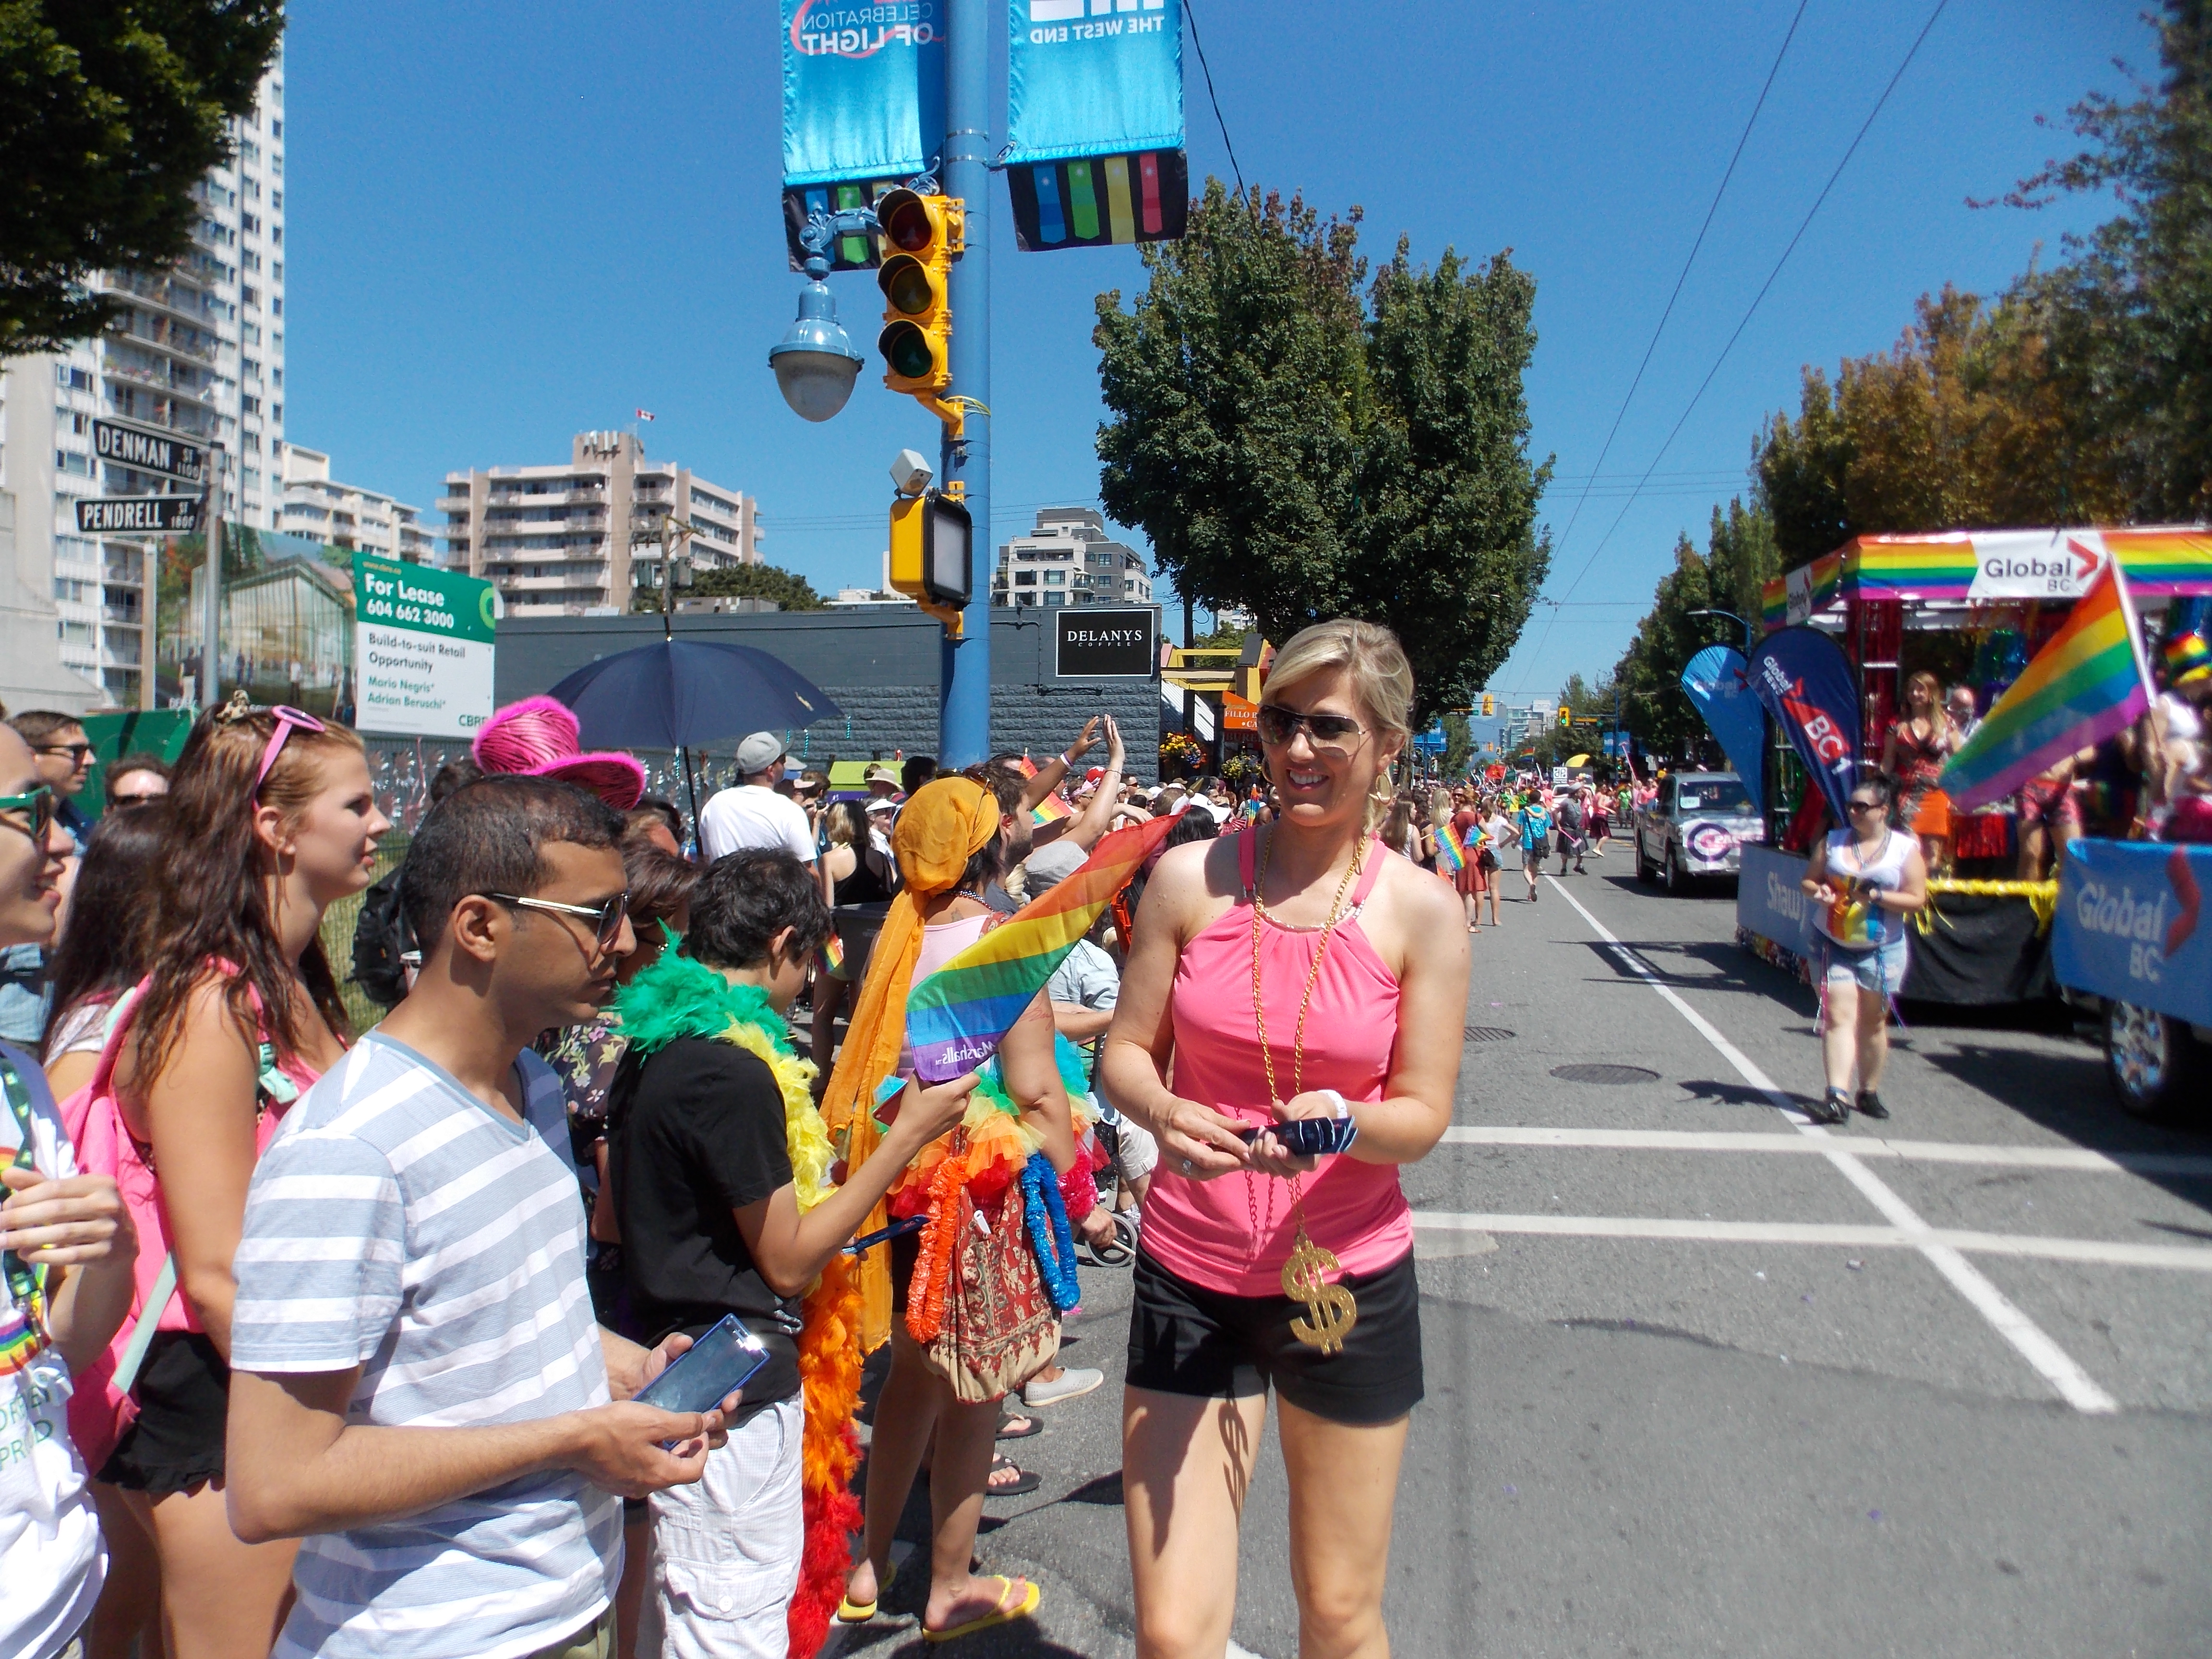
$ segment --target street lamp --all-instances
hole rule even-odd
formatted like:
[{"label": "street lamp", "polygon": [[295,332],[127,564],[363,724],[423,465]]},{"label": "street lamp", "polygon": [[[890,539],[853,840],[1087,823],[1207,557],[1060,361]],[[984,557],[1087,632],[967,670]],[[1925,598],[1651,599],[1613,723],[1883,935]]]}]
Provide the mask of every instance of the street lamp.
[{"label": "street lamp", "polygon": [[800,291],[797,316],[781,340],[769,349],[769,361],[787,405],[802,418],[813,422],[827,422],[841,411],[848,399],[863,360],[838,322],[835,298],[825,280],[830,265],[820,252],[811,250],[805,269],[811,280]]},{"label": "street lamp", "polygon": [[1735,622],[1743,628],[1747,653],[1753,647],[1754,641],[1753,625],[1747,620],[1734,612],[1715,608],[1699,608],[1687,611],[1683,614],[1692,617],[1721,617]]}]

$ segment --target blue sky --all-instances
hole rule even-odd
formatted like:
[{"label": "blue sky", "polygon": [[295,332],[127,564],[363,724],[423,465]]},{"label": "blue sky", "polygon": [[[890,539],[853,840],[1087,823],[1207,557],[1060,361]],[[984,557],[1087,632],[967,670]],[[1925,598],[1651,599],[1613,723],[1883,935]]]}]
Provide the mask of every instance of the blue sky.
[{"label": "blue sky", "polygon": [[[780,76],[775,3],[428,4],[295,0],[288,49],[290,437],[331,453],[335,473],[429,508],[447,469],[562,461],[574,430],[627,424],[641,406],[647,450],[759,498],[769,556],[826,589],[876,579],[891,454],[908,445],[934,454],[935,422],[865,372],[849,406],[834,422],[808,426],[783,407],[764,361],[794,310],[778,215]],[[1379,261],[1407,231],[1417,258],[1512,252],[1538,281],[1531,453],[1558,458],[1542,516],[1560,541],[1796,3],[1292,3],[1194,0],[1228,133],[1247,181],[1364,212],[1364,247]],[[1640,497],[1627,499],[1934,6],[1934,0],[1812,0],[1637,398],[1555,560],[1547,596],[1492,687],[1517,698],[1612,667],[1685,527],[1700,542],[1712,505],[1744,489],[1752,433],[1771,410],[1794,406],[1801,368],[1889,346],[1919,295],[1948,280],[1985,295],[2103,210],[2071,203],[2039,214],[1969,210],[2064,147],[2063,134],[2039,126],[2093,87],[2124,89],[2112,58],[2154,70],[2151,36],[2129,0],[1951,0],[1849,167]],[[1003,187],[993,200],[994,538],[1025,527],[1036,506],[1097,500],[1095,295],[1142,285],[1133,251],[1015,252]],[[1192,178],[1229,173],[1227,152],[1186,33],[1187,118]],[[865,345],[881,307],[871,281],[833,278],[847,327]]]}]

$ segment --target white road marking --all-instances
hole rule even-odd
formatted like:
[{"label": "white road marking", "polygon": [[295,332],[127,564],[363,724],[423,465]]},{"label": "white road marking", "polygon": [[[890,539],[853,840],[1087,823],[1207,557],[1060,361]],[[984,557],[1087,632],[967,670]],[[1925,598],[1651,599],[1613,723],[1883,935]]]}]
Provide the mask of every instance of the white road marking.
[{"label": "white road marking", "polygon": [[[2212,1176],[2212,1157],[2166,1154],[2108,1153],[2077,1147],[1904,1140],[1854,1134],[1847,1143],[1850,1152],[1859,1158],[2099,1173]],[[1445,1129],[1443,1144],[1544,1147],[1608,1148],[1689,1152],[1712,1152],[1826,1154],[1830,1149],[1815,1139],[1800,1134],[1722,1131],[1680,1131],[1455,1125]]]},{"label": "white road marking", "polygon": [[1962,1255],[1958,1245],[1946,1242],[1895,1193],[1870,1171],[1849,1146],[1811,1123],[1764,1072],[1660,979],[1655,971],[1599,921],[1556,878],[1545,878],[1632,973],[1674,1007],[1742,1077],[1805,1135],[1818,1142],[1831,1164],[1899,1231],[1911,1235],[1916,1249],[2067,1402],[2085,1413],[2116,1413],[2118,1402]]},{"label": "white road marking", "polygon": [[1581,1216],[1415,1211],[1411,1220],[1418,1231],[1522,1234],[1560,1237],[1924,1249],[1931,1246],[1957,1251],[2114,1266],[2172,1269],[2212,1273],[2212,1249],[1925,1228],[1916,1230],[1882,1224],[1732,1221],[1656,1217]]}]

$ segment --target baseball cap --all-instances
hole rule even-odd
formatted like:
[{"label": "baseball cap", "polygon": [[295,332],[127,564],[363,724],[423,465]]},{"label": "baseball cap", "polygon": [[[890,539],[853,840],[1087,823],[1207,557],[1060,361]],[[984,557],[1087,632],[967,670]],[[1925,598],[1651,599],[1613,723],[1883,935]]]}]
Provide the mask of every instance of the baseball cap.
[{"label": "baseball cap", "polygon": [[1089,854],[1083,849],[1063,840],[1053,842],[1032,852],[1026,861],[1029,890],[1033,894],[1039,894],[1070,877],[1086,862]]},{"label": "baseball cap", "polygon": [[772,732],[763,731],[752,733],[744,738],[738,746],[736,756],[737,769],[741,775],[748,775],[769,769],[785,756],[786,746],[781,738]]}]

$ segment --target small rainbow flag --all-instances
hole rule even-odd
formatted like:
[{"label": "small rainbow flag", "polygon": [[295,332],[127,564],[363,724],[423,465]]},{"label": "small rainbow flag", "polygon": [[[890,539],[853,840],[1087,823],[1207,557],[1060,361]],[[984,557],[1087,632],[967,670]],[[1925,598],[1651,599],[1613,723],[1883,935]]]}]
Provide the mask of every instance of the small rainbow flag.
[{"label": "small rainbow flag", "polygon": [[1000,1041],[1071,950],[1176,823],[1176,816],[1165,815],[1107,834],[1084,865],[913,988],[907,1007],[907,1040],[914,1056],[915,1075],[926,1087],[971,1072],[994,1054]]},{"label": "small rainbow flag", "polygon": [[1031,810],[1033,823],[1041,827],[1072,816],[1072,810],[1056,791],[1048,794]]},{"label": "small rainbow flag", "polygon": [[1957,808],[1969,811],[2009,794],[2075,750],[2093,745],[2133,723],[2149,707],[2149,682],[2133,605],[2118,560],[2108,560],[2060,628],[1991,708],[1982,724],[1947,763],[1939,782]]},{"label": "small rainbow flag", "polygon": [[844,966],[845,954],[840,938],[833,928],[822,946],[820,954],[824,963],[833,973],[841,973]]},{"label": "small rainbow flag", "polygon": [[1439,858],[1455,875],[1464,870],[1468,862],[1468,854],[1457,832],[1449,822],[1438,827],[1436,836]]}]

